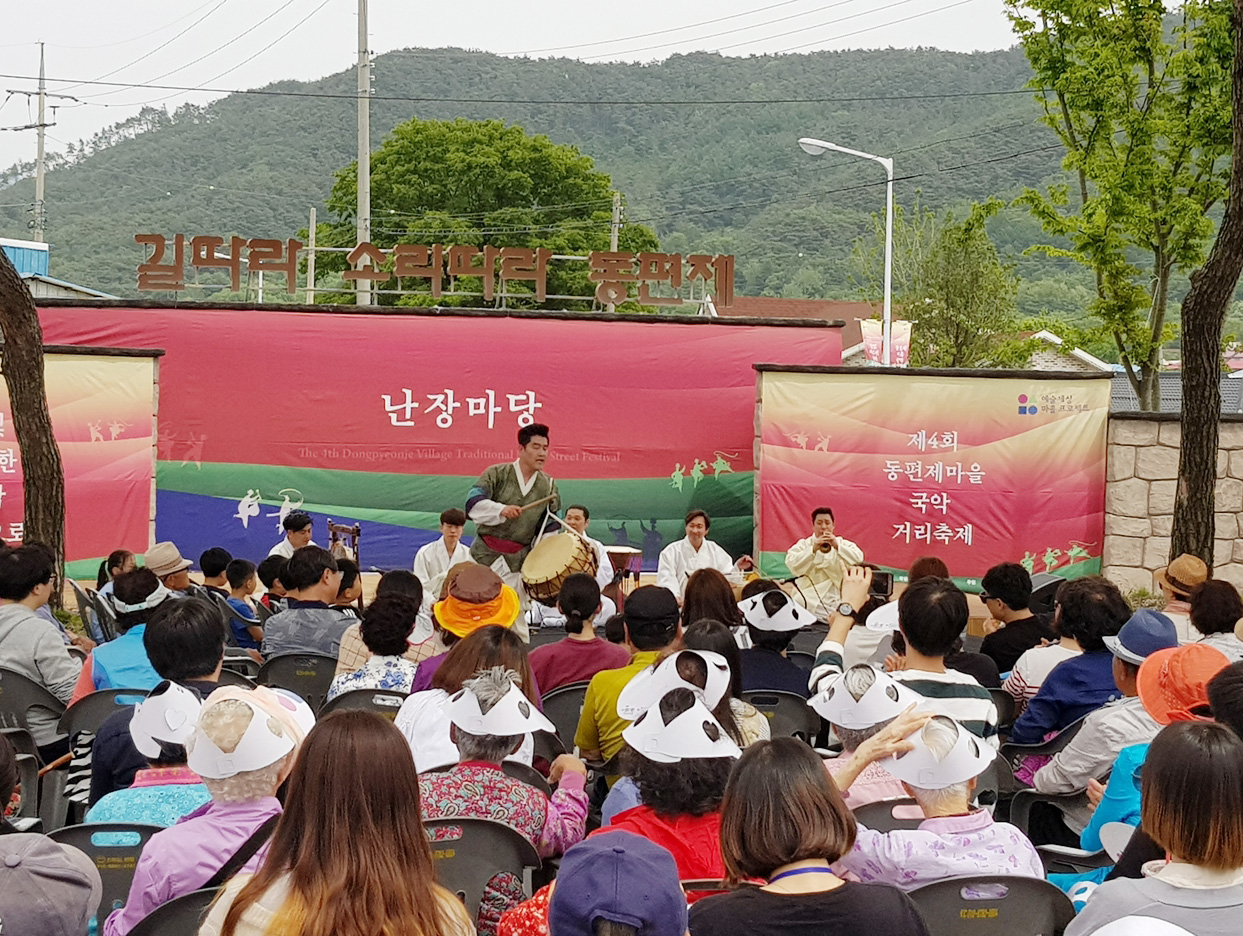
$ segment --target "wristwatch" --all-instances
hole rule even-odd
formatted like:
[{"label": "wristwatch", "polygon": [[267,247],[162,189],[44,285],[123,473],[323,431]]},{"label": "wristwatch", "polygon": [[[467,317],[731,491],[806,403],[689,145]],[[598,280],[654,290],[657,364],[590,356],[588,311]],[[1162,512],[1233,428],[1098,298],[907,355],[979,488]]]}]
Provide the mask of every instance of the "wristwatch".
[{"label": "wristwatch", "polygon": [[857,613],[851,604],[847,602],[841,602],[835,609],[836,613],[842,616],[849,617],[855,617]]}]

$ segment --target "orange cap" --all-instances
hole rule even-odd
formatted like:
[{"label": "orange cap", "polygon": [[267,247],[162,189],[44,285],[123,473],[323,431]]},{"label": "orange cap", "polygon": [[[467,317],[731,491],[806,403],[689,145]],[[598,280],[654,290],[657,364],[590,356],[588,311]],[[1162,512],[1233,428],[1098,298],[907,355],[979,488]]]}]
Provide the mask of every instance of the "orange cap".
[{"label": "orange cap", "polygon": [[1159,724],[1167,725],[1177,721],[1212,721],[1208,711],[1207,685],[1215,675],[1229,664],[1228,658],[1216,648],[1203,643],[1194,643],[1151,653],[1139,669],[1137,683],[1138,694],[1145,709]]}]

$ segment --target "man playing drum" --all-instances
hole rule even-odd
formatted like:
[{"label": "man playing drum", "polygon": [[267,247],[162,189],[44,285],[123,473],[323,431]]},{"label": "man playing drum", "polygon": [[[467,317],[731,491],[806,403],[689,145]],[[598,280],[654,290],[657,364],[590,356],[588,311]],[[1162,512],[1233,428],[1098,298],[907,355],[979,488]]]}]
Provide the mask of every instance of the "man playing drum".
[{"label": "man playing drum", "polygon": [[[549,427],[543,424],[533,423],[518,430],[519,455],[513,463],[491,465],[470,489],[466,504],[467,517],[476,523],[478,533],[470,550],[471,558],[478,563],[491,568],[526,601],[526,593],[521,584],[521,567],[534,542],[549,522],[547,513],[559,510],[560,500],[555,481],[542,470],[549,453]],[[525,630],[525,624],[520,620],[516,629]]]}]

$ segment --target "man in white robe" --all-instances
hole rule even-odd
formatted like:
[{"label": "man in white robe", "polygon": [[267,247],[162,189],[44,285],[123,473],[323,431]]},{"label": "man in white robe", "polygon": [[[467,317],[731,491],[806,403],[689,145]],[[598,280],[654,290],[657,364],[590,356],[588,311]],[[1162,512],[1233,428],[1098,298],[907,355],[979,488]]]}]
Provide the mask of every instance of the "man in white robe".
[{"label": "man in white robe", "polygon": [[858,545],[836,534],[834,514],[829,507],[817,507],[812,514],[813,531],[811,535],[798,541],[786,552],[786,566],[795,577],[792,594],[797,601],[822,620],[827,621],[840,602],[841,586],[845,569],[863,562],[864,552]]},{"label": "man in white robe", "polygon": [[440,515],[440,538],[421,547],[416,554],[413,565],[413,572],[423,586],[423,602],[414,636],[421,640],[430,636],[432,631],[431,616],[432,607],[438,599],[446,574],[451,567],[459,563],[472,561],[469,549],[461,541],[466,519],[465,512],[458,508],[449,508]]},{"label": "man in white robe", "polygon": [[657,585],[670,590],[678,598],[679,606],[683,599],[687,580],[694,571],[706,568],[718,569],[733,584],[740,585],[743,581],[743,572],[754,567],[754,560],[747,554],[735,562],[723,548],[706,538],[712,520],[704,510],[692,509],[687,515],[685,521],[685,537],[668,545],[661,551],[658,562]]}]

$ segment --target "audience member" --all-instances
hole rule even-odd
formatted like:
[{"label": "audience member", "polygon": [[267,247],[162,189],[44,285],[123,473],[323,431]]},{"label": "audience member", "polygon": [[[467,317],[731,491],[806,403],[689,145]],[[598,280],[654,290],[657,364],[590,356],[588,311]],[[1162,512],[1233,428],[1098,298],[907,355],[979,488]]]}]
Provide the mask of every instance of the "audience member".
[{"label": "audience member", "polygon": [[701,900],[690,909],[689,936],[848,936],[927,936],[926,926],[910,898],[890,885],[842,880],[831,867],[850,852],[856,836],[856,822],[813,751],[795,738],[778,738],[745,751],[728,780],[721,808],[721,850],[730,883],[761,880],[766,883]]},{"label": "audience member", "polygon": [[889,883],[908,891],[930,882],[957,875],[1013,875],[1044,878],[1043,864],[1035,848],[1017,827],[995,821],[987,809],[971,807],[977,779],[998,753],[955,721],[943,715],[923,716],[912,713],[898,717],[888,728],[859,745],[849,763],[834,777],[846,789],[867,764],[878,760],[889,773],[901,781],[926,817],[917,829],[876,832],[859,825],[855,845],[835,866],[863,881]]},{"label": "audience member", "polygon": [[682,619],[685,625],[703,619],[718,620],[733,630],[745,627],[745,622],[734,595],[733,587],[725,575],[715,568],[703,568],[692,572],[686,581],[682,606]]},{"label": "audience member", "polygon": [[229,623],[234,640],[238,647],[249,650],[258,651],[262,643],[264,632],[258,621],[252,596],[257,587],[258,581],[256,565],[251,561],[244,559],[233,559],[226,565],[225,576],[229,590],[227,601],[230,607],[246,621],[230,618]]},{"label": "audience member", "polygon": [[380,689],[409,694],[418,666],[402,656],[408,648],[407,640],[419,611],[419,602],[404,595],[378,596],[364,612],[360,625],[361,637],[371,655],[361,668],[353,672],[335,676],[327,695],[328,701],[345,692],[361,689]]},{"label": "audience member", "polygon": [[[479,629],[453,646],[434,676],[430,689],[415,692],[403,703],[396,717],[396,725],[410,745],[419,773],[459,762],[459,753],[450,736],[450,724],[445,705],[450,696],[460,691],[466,680],[481,670],[499,666],[519,673],[522,691],[535,708],[540,707],[540,697],[530,666],[525,644],[511,629],[493,625]],[[530,766],[533,759],[533,739],[527,736],[514,759]]]},{"label": "audience member", "polygon": [[347,617],[357,618],[353,605],[360,600],[363,592],[360,567],[353,559],[345,558],[337,558],[338,570],[341,576],[336,597],[331,603],[335,610],[344,613]]},{"label": "audience member", "polygon": [[375,596],[379,597],[391,595],[400,595],[414,599],[418,603],[422,604],[424,595],[423,587],[419,579],[410,571],[403,569],[395,569],[382,573],[375,590]]},{"label": "audience member", "polygon": [[[406,658],[418,662],[445,654],[461,637],[442,627],[432,613],[427,627],[416,625],[415,632],[410,636],[411,649]],[[445,575],[439,594],[428,598],[433,608],[435,604],[448,599],[450,589],[459,574],[477,565],[473,560],[453,565]],[[429,635],[419,640],[420,635],[425,633]]]},{"label": "audience member", "polygon": [[[187,743],[189,768],[201,777],[213,799],[147,841],[140,855],[126,904],[109,915],[103,927],[104,936],[124,936],[144,917],[163,904],[193,890],[222,883],[215,877],[235,859],[245,858],[240,870],[256,871],[262,860],[260,848],[268,839],[282,807],[274,794],[291,770],[297,750],[314,720],[309,707],[292,697],[261,687],[253,690],[221,686],[205,700],[195,729]],[[325,811],[311,825],[323,825],[331,812]],[[351,763],[355,778],[363,763]],[[357,785],[349,802],[359,798]],[[346,801],[335,803],[334,810],[342,809]]]},{"label": "audience member", "polygon": [[[889,675],[866,664],[856,664],[828,683],[822,691],[808,700],[811,706],[830,726],[844,748],[839,756],[824,760],[824,766],[834,776],[849,763],[854,753],[863,742],[876,735],[911,706],[922,701],[921,697]],[[903,798],[907,795],[901,781],[894,777],[879,763],[870,762],[842,794],[847,805],[852,808],[883,800]]]},{"label": "audience member", "polygon": [[[1106,637],[1105,642],[1113,657],[1113,678],[1122,698],[1086,715],[1082,726],[1068,744],[1034,774],[1032,785],[1040,793],[1065,794],[1085,791],[1090,780],[1100,781],[1109,774],[1121,750],[1131,745],[1150,742],[1162,727],[1146,710],[1138,694],[1137,681],[1140,667],[1151,653],[1178,647],[1177,633],[1172,622],[1164,614],[1146,609],[1135,612],[1115,637]],[[1036,844],[1054,844],[1076,847],[1093,811],[1084,797],[1072,800],[1034,803],[1028,825],[1029,835]]]},{"label": "audience member", "polygon": [[89,823],[119,822],[144,823],[168,827],[209,800],[210,796],[200,777],[188,768],[185,743],[192,734],[201,709],[201,699],[197,692],[165,680],[134,706],[129,723],[129,733],[135,748],[146,760],[148,766],[137,771],[130,787],[111,792],[101,797],[87,812],[85,821]]},{"label": "audience member", "polygon": [[795,578],[793,583],[806,609],[815,618],[826,620],[840,601],[840,589],[845,568],[863,563],[864,554],[860,546],[835,534],[835,519],[832,509],[826,506],[814,508],[811,515],[812,534],[794,543],[787,552],[785,558],[786,566]]},{"label": "audience member", "polygon": [[1017,563],[1008,562],[995,565],[986,572],[981,581],[982,590],[979,596],[990,615],[993,629],[983,640],[980,651],[994,660],[1000,672],[1009,672],[1026,651],[1041,644],[1042,640],[1053,641],[1057,637],[1051,625],[1052,615],[1035,615],[1029,608],[1032,591],[1031,575],[1026,568]]},{"label": "audience member", "polygon": [[751,647],[740,653],[741,686],[744,691],[768,689],[795,693],[805,698],[809,697],[808,672],[786,659],[786,652],[791,642],[802,628],[817,621],[815,615],[800,606],[784,592],[778,589],[769,590],[742,601],[739,605],[747,625]]},{"label": "audience member", "polygon": [[725,870],[720,851],[720,803],[731,768],[741,752],[701,700],[688,688],[672,689],[624,730],[626,772],[639,785],[641,805],[615,815],[610,828],[638,834],[669,850],[673,856],[681,879],[722,880]]},{"label": "audience member", "polygon": [[1192,638],[1192,630],[1190,619],[1190,596],[1194,589],[1208,579],[1208,567],[1201,558],[1188,554],[1182,554],[1170,561],[1165,569],[1159,570],[1155,575],[1155,579],[1166,601],[1163,611],[1174,621],[1181,641],[1186,642]]},{"label": "audience member", "polygon": [[1180,926],[1197,936],[1229,936],[1239,931],[1239,908],[1243,903],[1243,741],[1225,725],[1183,722],[1165,727],[1152,743],[1143,771],[1142,826],[1168,857],[1145,865],[1143,878],[1109,880],[1093,892],[1086,905],[1066,930],[1067,936],[1086,936],[1103,930],[1111,921],[1135,916]]},{"label": "audience member", "polygon": [[[520,599],[514,589],[505,584],[497,573],[490,568],[472,563],[451,571],[446,577],[447,595],[433,606],[434,626],[452,636],[452,641],[445,641],[447,647],[483,627],[498,626],[508,629],[513,627],[520,612]],[[432,686],[435,673],[447,656],[448,649],[438,655],[427,657],[419,665],[413,688],[415,692],[426,690]]]},{"label": "audience member", "polygon": [[636,674],[655,663],[664,651],[670,649],[681,636],[678,604],[673,592],[659,586],[640,586],[627,597],[624,608],[625,639],[627,648],[632,655],[629,664],[623,667],[601,671],[592,678],[588,686],[574,741],[585,761],[596,763],[608,763],[626,746],[621,733],[630,722],[617,713],[617,702],[621,691]]},{"label": "audience member", "polygon": [[[527,839],[543,859],[555,856],[583,839],[587,814],[586,767],[578,758],[564,753],[553,762],[549,781],[559,785],[550,799],[535,787],[506,775],[501,768],[502,760],[518,751],[527,736],[536,731],[556,731],[553,725],[526,698],[518,685],[518,672],[498,666],[476,672],[444,706],[451,725],[450,737],[460,753],[459,763],[448,771],[423,774],[420,779],[421,804],[424,821],[477,818],[503,823]],[[486,886],[477,921],[480,934],[495,934],[501,914],[524,900],[522,881],[503,871],[493,876]],[[432,840],[442,841],[439,833]]]},{"label": "audience member", "polygon": [[542,691],[546,694],[564,685],[589,680],[601,670],[623,667],[629,662],[630,654],[623,648],[595,636],[594,623],[601,607],[600,590],[595,578],[584,573],[576,573],[567,577],[562,585],[557,604],[558,610],[564,617],[567,637],[562,640],[533,649],[530,654],[531,666]]},{"label": "audience member", "polygon": [[[362,637],[360,623],[356,621],[350,624],[342,635],[339,648],[335,676],[340,677],[357,671],[370,659],[371,653]],[[399,569],[383,573],[376,589],[376,598],[399,596],[410,599],[422,608],[423,601],[422,587],[419,581],[410,571]],[[417,623],[406,637],[401,655],[403,660],[415,665],[431,654],[433,649],[431,645],[415,646],[415,637],[418,629]]]},{"label": "audience member", "polygon": [[[993,746],[997,745],[997,710],[989,692],[970,676],[946,667],[945,658],[966,626],[968,615],[966,597],[949,579],[927,576],[908,586],[899,599],[900,631],[907,642],[903,668],[892,673],[893,678],[927,700],[927,708],[961,722],[967,729]],[[819,649],[809,684],[819,692],[843,672],[843,641],[853,622],[853,610],[866,603],[873,570],[854,566],[846,571],[842,587],[842,603],[831,617],[829,631]]]},{"label": "audience member", "polygon": [[[153,612],[142,638],[143,646],[151,665],[161,679],[171,681],[204,698],[216,689],[223,659],[224,639],[218,611],[207,600],[188,599],[180,602],[165,602]],[[97,732],[92,746],[90,800],[92,805],[111,792],[128,788],[134,783],[137,773],[147,766],[147,757],[136,748],[129,729],[135,709],[123,708],[106,719]]]},{"label": "audience member", "polygon": [[137,567],[137,561],[135,556],[131,551],[124,549],[119,549],[113,551],[100,565],[97,580],[96,590],[102,596],[106,597],[112,594],[112,582],[120,574],[132,571]]},{"label": "audience member", "polygon": [[466,520],[465,512],[459,508],[448,508],[441,513],[439,519],[440,537],[419,548],[414,558],[412,574],[417,578],[421,585],[424,604],[421,610],[426,617],[429,627],[433,602],[439,594],[447,572],[454,566],[471,560],[469,547],[461,542]]},{"label": "audience member", "polygon": [[[115,579],[112,603],[118,613],[115,624],[118,637],[95,648],[83,664],[70,702],[75,702],[96,690],[118,688],[151,690],[162,679],[152,666],[144,645],[146,623],[156,608],[172,597],[172,593],[148,567],[142,567]],[[217,628],[221,627],[217,612]]]},{"label": "audience member", "polygon": [[693,508],[685,516],[685,537],[667,545],[660,551],[656,586],[665,588],[673,593],[681,606],[690,574],[700,569],[714,569],[726,576],[731,583],[742,584],[741,570],[753,567],[752,557],[745,556],[734,562],[723,548],[706,537],[712,523],[709,515],[703,509]]},{"label": "audience member", "polygon": [[[27,544],[0,554],[0,666],[13,671],[39,684],[63,702],[71,701],[82,666],[68,651],[57,629],[35,613],[46,604],[54,590],[53,577],[55,561],[51,550],[36,544]],[[44,763],[51,763],[69,752],[69,738],[57,731],[58,714],[34,707],[27,716],[31,734]]]},{"label": "audience member", "polygon": [[286,589],[280,577],[287,561],[283,556],[275,555],[270,555],[258,564],[256,572],[265,591],[259,600],[274,614],[286,609]]},{"label": "audience member", "polygon": [[341,577],[337,562],[327,550],[314,545],[301,547],[288,559],[280,574],[288,594],[286,610],[271,616],[264,624],[263,655],[269,658],[275,655],[302,652],[311,652],[337,657],[342,634],[352,622],[330,606],[337,596]]},{"label": "audience member", "polygon": [[1191,627],[1202,636],[1199,641],[1216,647],[1232,661],[1243,660],[1243,639],[1236,635],[1236,628],[1243,619],[1243,601],[1234,585],[1227,581],[1211,579],[1195,587],[1191,593],[1189,602],[1190,608],[1189,614]]},{"label": "audience member", "polygon": [[1041,644],[1023,653],[1001,686],[1015,699],[1017,714],[1021,714],[1056,666],[1065,661],[1078,656],[1083,652],[1076,638],[1068,633],[1058,631],[1056,610],[1052,629],[1059,634],[1054,642]]},{"label": "audience member", "polygon": [[[94,863],[85,853],[71,846],[58,844],[43,834],[19,832],[0,815],[0,930],[22,936],[80,936],[86,932],[101,898],[102,882]],[[9,740],[0,733],[0,804],[8,803],[18,783],[17,756]]]},{"label": "audience member", "polygon": [[612,644],[624,645],[626,641],[625,632],[625,618],[624,614],[618,613],[608,618],[604,623],[603,629],[605,640]]},{"label": "audience member", "polygon": [[228,564],[233,561],[232,555],[226,550],[220,547],[212,547],[202,553],[199,560],[199,567],[204,577],[203,586],[207,591],[215,593],[224,598],[229,598],[230,590],[226,574]]},{"label": "audience member", "polygon": [[334,713],[309,731],[293,769],[285,809],[273,833],[266,860],[254,875],[240,874],[227,884],[199,931],[200,936],[264,936],[268,934],[418,934],[422,936],[471,936],[474,928],[458,897],[437,884],[430,846],[421,821],[418,776],[397,731],[386,721],[358,711]]},{"label": "audience member", "polygon": [[297,550],[309,546],[317,546],[312,539],[313,521],[311,515],[304,511],[296,510],[291,512],[281,521],[282,528],[285,532],[285,537],[270,549],[268,557],[278,556],[284,559],[290,559]]},{"label": "audience member", "polygon": [[[711,706],[714,715],[726,728],[731,737],[741,747],[771,737],[771,728],[768,718],[743,698],[741,652],[732,632],[720,621],[712,619],[702,619],[694,621],[683,629],[682,644],[687,650],[706,651],[717,654],[725,660],[730,672],[728,692],[722,705]],[[697,682],[697,678],[692,676],[690,681]]]},{"label": "audience member", "polygon": [[1088,576],[1064,582],[1058,589],[1054,626],[1060,634],[1073,637],[1084,652],[1060,664],[1051,671],[1012,728],[1010,741],[1021,744],[1038,744],[1120,695],[1113,678],[1113,657],[1103,639],[1115,636],[1130,617],[1131,612],[1116,585],[1099,576]]},{"label": "audience member", "polygon": [[156,543],[145,553],[145,568],[152,572],[175,597],[184,597],[192,585],[188,570],[193,565],[192,561],[183,557],[174,543],[166,541]]},{"label": "audience member", "polygon": [[[868,597],[861,607],[855,608],[854,622],[844,641],[843,664],[845,669],[862,662],[881,668],[891,652],[895,652],[894,643],[899,642],[904,653],[905,644],[899,632],[899,602],[892,598],[892,590],[883,597],[872,594],[870,587]],[[924,556],[916,559],[908,570],[907,587],[925,578],[950,578],[947,564],[937,556]],[[862,563],[874,572],[881,571],[876,565]]]}]

